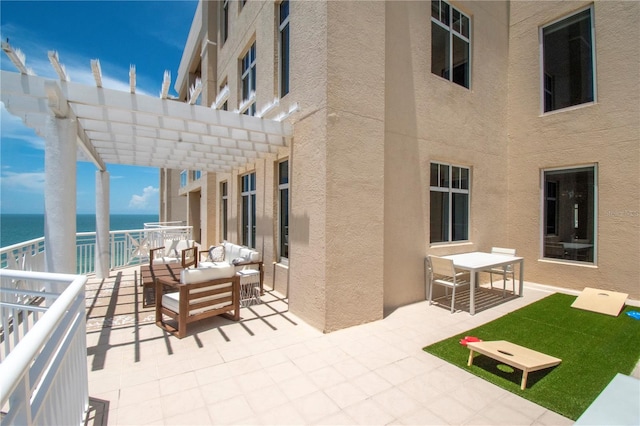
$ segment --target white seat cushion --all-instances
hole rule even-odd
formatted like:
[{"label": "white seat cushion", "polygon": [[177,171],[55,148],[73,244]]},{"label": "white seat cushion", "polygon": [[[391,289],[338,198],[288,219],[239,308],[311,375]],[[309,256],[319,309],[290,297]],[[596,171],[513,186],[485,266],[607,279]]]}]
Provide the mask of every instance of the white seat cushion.
[{"label": "white seat cushion", "polygon": [[231,265],[225,262],[217,262],[209,266],[190,269],[183,269],[181,272],[181,283],[186,284],[202,282],[216,279],[233,277],[235,274],[235,268]]},{"label": "white seat cushion", "polygon": [[[179,292],[165,293],[162,298],[162,305],[166,308],[177,313],[179,312],[179,304],[180,296]],[[189,314],[194,315],[210,310],[221,308],[232,304],[233,303],[228,301],[211,305],[195,310],[190,311]],[[220,298],[231,297],[232,292],[227,292],[203,298],[198,299],[193,303],[199,303]],[[191,291],[195,293],[201,291],[205,291],[224,287],[229,285],[227,284],[219,284],[221,285],[210,286],[194,290]]]},{"label": "white seat cushion", "polygon": [[178,263],[182,261],[176,257],[172,257],[165,256],[161,257],[157,257],[153,259],[153,264],[165,264]]}]

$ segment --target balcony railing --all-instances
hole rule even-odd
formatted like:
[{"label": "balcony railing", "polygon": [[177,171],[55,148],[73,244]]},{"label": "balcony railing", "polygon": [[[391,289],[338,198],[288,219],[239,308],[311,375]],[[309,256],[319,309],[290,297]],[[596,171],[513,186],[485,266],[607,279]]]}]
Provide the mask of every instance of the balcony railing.
[{"label": "balcony railing", "polygon": [[0,407],[2,414],[2,424],[12,425],[55,424],[83,424],[88,404],[88,378],[86,358],[85,285],[87,278],[83,276],[19,271],[4,269],[0,272]]},{"label": "balcony railing", "polygon": [[[143,263],[148,261],[149,249],[164,245],[166,240],[192,239],[192,227],[181,225],[182,221],[144,224],[146,229],[110,231],[109,252],[111,270]],[[0,268],[27,271],[45,272],[45,261],[44,252],[45,248],[44,237],[5,247],[0,249]],[[96,232],[85,232],[76,234],[76,253],[77,265],[76,274],[91,274],[95,272]]]}]

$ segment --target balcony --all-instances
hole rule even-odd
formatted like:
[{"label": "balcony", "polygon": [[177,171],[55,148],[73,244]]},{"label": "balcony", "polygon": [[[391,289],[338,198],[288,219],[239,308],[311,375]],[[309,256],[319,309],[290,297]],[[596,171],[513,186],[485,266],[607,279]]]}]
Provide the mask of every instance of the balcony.
[{"label": "balcony", "polygon": [[[105,280],[94,275],[57,277],[31,272],[2,272],[3,288],[19,279],[32,283],[62,282],[68,288],[57,297],[75,309],[55,308],[64,313],[74,312],[75,321],[61,320],[77,325],[77,346],[64,357],[75,360],[70,374],[62,373],[64,390],[47,385],[25,384],[25,377],[40,377],[32,368],[43,362],[30,363],[31,355],[13,357],[22,361],[18,369],[8,356],[0,363],[2,391],[12,387],[11,394],[35,396],[2,400],[5,419],[19,419],[6,424],[160,424],[386,424],[391,422],[418,424],[458,424],[477,419],[488,424],[506,421],[572,424],[572,421],[503,390],[422,351],[421,347],[491,320],[547,295],[547,290],[529,284],[524,296],[472,316],[449,314],[448,310],[429,308],[426,301],[399,308],[383,320],[326,334],[312,327],[288,310],[288,298],[277,289],[267,288],[261,304],[242,308],[239,323],[218,316],[193,324],[185,339],[176,339],[155,325],[154,307],[143,308],[138,264],[142,262],[156,226],[145,230],[113,232],[127,237],[114,240],[112,245],[124,260],[129,255],[129,264],[115,267]],[[36,265],[35,244],[30,242],[12,264]],[[49,340],[33,326],[20,345],[29,339],[40,341],[34,347],[50,345]],[[20,387],[7,384],[6,371],[21,371]],[[35,325],[47,324],[52,333],[64,334],[44,316]],[[33,402],[49,399],[53,403],[45,410]],[[48,371],[64,370],[61,361]],[[29,291],[41,296],[38,284]],[[59,400],[62,396],[70,398],[72,402]],[[51,414],[64,415],[60,421]],[[79,255],[91,250],[78,250]]]},{"label": "balcony", "polygon": [[474,315],[452,315],[445,309],[429,308],[425,302],[402,307],[383,320],[326,334],[310,326],[288,310],[288,299],[276,289],[267,288],[261,304],[241,309],[241,321],[234,322],[221,317],[215,317],[193,324],[185,338],[177,339],[155,326],[153,308],[142,309],[142,289],[137,283],[137,267],[115,271],[107,281],[89,277],[87,285],[87,361],[92,424],[340,424],[386,424],[392,422],[404,424],[458,424],[477,418],[488,424],[511,420],[533,424],[538,420],[559,425],[573,422],[482,380],[422,351],[423,346],[488,321],[548,295],[545,291],[528,286],[525,296]]},{"label": "balcony", "polygon": [[84,367],[86,354],[85,301],[84,291],[87,278],[83,276],[16,271],[3,269],[0,273],[0,335],[2,343],[0,350],[0,392],[3,424],[82,424],[88,404],[88,390],[87,371]]}]

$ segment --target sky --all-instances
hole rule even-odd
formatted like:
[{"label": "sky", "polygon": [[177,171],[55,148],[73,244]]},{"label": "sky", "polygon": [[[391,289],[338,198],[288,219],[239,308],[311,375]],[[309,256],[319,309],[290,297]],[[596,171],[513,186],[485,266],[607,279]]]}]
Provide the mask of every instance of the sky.
[{"label": "sky", "polygon": [[[100,59],[103,87],[112,89],[129,91],[129,65],[136,66],[136,93],[159,96],[165,70],[170,70],[172,80],[169,95],[178,95],[173,88],[182,54],[197,5],[197,0],[169,1],[16,1],[0,0],[0,37],[15,49],[19,49],[26,55],[26,64],[37,76],[59,79],[47,57],[47,51],[55,50],[71,81],[95,86],[90,64],[91,59]],[[18,118],[11,115],[0,101],[0,213],[44,214],[44,141]],[[159,169],[107,164],[110,175],[110,213],[115,214],[157,214],[159,210]],[[77,213],[95,213],[95,164],[88,162],[77,162]],[[4,52],[0,52],[0,70],[18,72]]]}]

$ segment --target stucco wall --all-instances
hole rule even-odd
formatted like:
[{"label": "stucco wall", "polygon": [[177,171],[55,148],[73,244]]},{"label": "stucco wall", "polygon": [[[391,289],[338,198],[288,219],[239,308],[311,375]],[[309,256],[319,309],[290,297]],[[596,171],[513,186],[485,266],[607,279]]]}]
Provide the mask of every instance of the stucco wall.
[{"label": "stucco wall", "polygon": [[[240,222],[239,177],[246,172],[256,172],[256,219],[257,249],[261,251],[265,267],[265,284],[286,292],[286,286],[292,281],[289,303],[291,310],[319,329],[325,329],[325,210],[326,199],[325,195],[326,83],[326,4],[322,2],[296,2],[290,4],[291,17],[290,26],[291,35],[304,33],[306,37],[292,36],[290,43],[290,93],[280,99],[280,105],[269,117],[273,117],[280,111],[287,111],[293,102],[297,102],[304,113],[292,117],[295,137],[291,145],[231,173],[217,173],[217,185],[224,180],[228,183],[229,203],[228,240],[240,243]],[[258,111],[279,95],[276,19],[277,5],[273,2],[251,1],[241,8],[239,2],[229,2],[229,39],[224,43],[218,39],[218,87],[226,80],[230,90],[228,105],[230,110],[237,108],[241,97],[240,60],[255,39],[256,44],[257,96],[256,103]],[[279,161],[289,158],[290,171],[290,252],[289,265],[295,266],[272,265],[278,261],[277,221],[278,201],[276,168]],[[216,209],[220,209],[219,195],[215,201]]]},{"label": "stucco wall", "polygon": [[[640,41],[640,2],[598,1],[594,3],[597,97],[596,102],[542,115],[540,103],[540,68],[539,27],[570,14],[592,2],[569,1],[565,2],[512,2],[511,7],[509,121],[510,146],[509,169],[511,186],[509,219],[510,241],[525,258],[526,280],[580,290],[587,286],[626,292],[636,299],[640,296],[640,194],[637,187],[640,182]],[[597,263],[591,266],[541,260],[541,198],[540,171],[547,168],[597,164]]]},{"label": "stucco wall", "polygon": [[[386,30],[385,129],[385,153],[384,176],[385,194],[384,253],[385,311],[389,312],[399,306],[425,299],[424,260],[425,254],[441,255],[476,250],[489,250],[491,246],[508,244],[506,225],[508,204],[507,146],[506,117],[508,32],[508,5],[504,2],[457,2],[453,5],[471,17],[472,25],[471,39],[472,49],[471,88],[467,89],[431,73],[431,6],[429,2],[387,2]],[[430,244],[430,181],[430,161],[436,161],[469,167],[471,171],[470,216],[469,241],[449,244]]]},{"label": "stucco wall", "polygon": [[325,234],[326,242],[326,288],[327,298],[325,331],[329,331],[382,318],[383,292],[384,170],[384,72],[385,6],[384,2],[328,2],[327,53],[327,96],[326,185],[327,197]]}]

